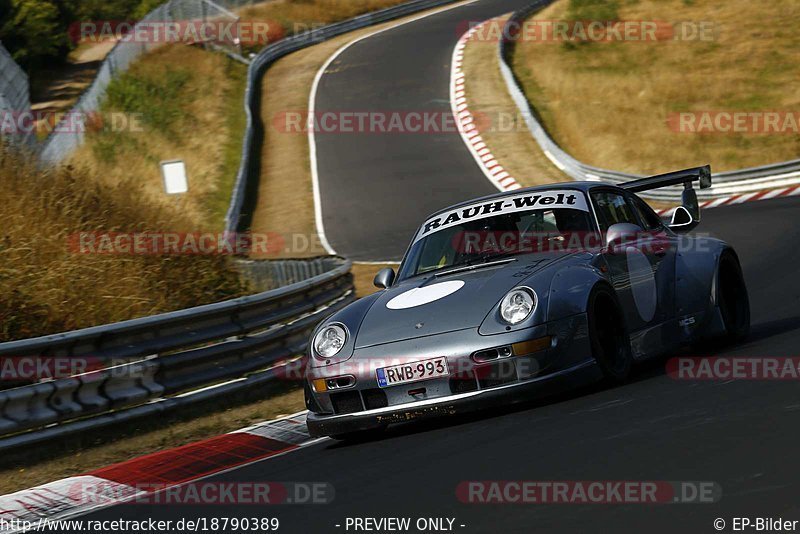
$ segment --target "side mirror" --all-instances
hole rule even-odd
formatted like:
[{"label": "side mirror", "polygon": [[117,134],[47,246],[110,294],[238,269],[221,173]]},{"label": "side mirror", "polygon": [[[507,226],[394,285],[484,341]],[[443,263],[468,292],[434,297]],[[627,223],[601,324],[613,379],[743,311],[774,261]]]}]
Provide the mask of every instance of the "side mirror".
[{"label": "side mirror", "polygon": [[699,221],[695,219],[687,208],[683,206],[680,206],[675,209],[669,226],[671,230],[677,233],[687,233],[696,227],[699,223]]},{"label": "side mirror", "polygon": [[377,273],[373,281],[374,285],[379,288],[385,289],[390,287],[394,281],[395,277],[395,271],[391,268],[384,268]]},{"label": "side mirror", "polygon": [[606,233],[605,242],[606,248],[610,253],[614,247],[624,242],[629,242],[635,240],[639,234],[643,232],[643,229],[637,225],[629,223],[616,223],[609,227]]}]

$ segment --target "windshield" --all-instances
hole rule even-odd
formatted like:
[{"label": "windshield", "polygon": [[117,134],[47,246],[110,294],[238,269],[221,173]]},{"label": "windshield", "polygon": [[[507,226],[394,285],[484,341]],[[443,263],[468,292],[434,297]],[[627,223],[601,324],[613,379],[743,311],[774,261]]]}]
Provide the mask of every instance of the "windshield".
[{"label": "windshield", "polygon": [[596,245],[597,234],[584,194],[576,190],[560,190],[556,191],[531,192],[488,202],[474,204],[452,210],[431,218],[419,229],[398,276],[404,278],[430,272],[485,263],[520,254],[547,251],[557,252]]}]

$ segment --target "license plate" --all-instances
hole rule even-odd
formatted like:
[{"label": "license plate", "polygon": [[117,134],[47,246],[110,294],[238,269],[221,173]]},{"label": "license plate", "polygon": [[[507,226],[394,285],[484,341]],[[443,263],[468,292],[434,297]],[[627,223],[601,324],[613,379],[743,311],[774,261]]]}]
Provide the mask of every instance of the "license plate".
[{"label": "license plate", "polygon": [[436,358],[376,369],[377,380],[380,387],[387,387],[402,384],[432,379],[445,376],[450,376],[445,356]]}]

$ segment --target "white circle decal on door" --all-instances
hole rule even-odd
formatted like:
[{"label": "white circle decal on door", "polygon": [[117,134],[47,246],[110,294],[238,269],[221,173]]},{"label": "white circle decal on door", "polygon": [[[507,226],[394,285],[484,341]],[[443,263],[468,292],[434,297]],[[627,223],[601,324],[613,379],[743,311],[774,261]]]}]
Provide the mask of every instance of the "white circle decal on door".
[{"label": "white circle decal on door", "polygon": [[455,281],[449,281],[412,289],[401,294],[391,299],[385,306],[389,309],[406,309],[430,303],[443,298],[454,293],[463,287],[466,282],[459,280]]}]

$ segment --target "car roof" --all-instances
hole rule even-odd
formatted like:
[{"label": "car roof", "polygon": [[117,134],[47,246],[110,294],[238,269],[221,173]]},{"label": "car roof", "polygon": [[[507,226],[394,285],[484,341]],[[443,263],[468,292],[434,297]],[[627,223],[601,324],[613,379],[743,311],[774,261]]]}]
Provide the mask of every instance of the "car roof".
[{"label": "car roof", "polygon": [[619,188],[615,184],[599,181],[573,181],[569,182],[562,182],[535,186],[497,193],[490,195],[469,199],[449,206],[431,213],[428,218],[430,218],[453,209],[472,204],[476,202],[486,201],[522,194],[527,192],[544,191],[560,189],[575,189],[587,193],[591,188],[600,187],[608,187]]}]

